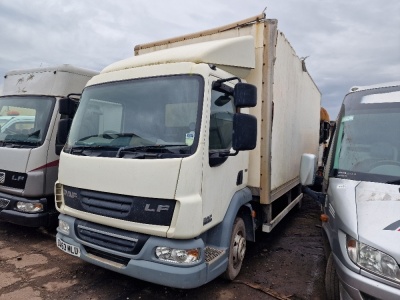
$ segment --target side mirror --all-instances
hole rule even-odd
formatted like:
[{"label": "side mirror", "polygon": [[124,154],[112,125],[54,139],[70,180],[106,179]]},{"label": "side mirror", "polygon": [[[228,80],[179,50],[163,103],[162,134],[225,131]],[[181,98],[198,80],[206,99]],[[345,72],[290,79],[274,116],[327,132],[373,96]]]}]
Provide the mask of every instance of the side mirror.
[{"label": "side mirror", "polygon": [[252,150],[256,147],[257,137],[257,120],[254,116],[246,114],[236,113],[233,117],[233,122],[232,127],[233,131],[232,138],[232,147],[235,153],[230,153],[229,149],[224,152],[217,151],[215,152],[210,152],[209,157],[209,163],[211,167],[217,166],[221,164],[227,160],[229,156],[235,156],[241,151]]},{"label": "side mirror", "polygon": [[320,128],[320,135],[319,144],[324,143],[328,140],[330,132],[330,130],[331,126],[329,122],[324,122],[326,121],[322,122],[321,121]]},{"label": "side mirror", "polygon": [[248,107],[252,107],[256,106],[257,102],[257,90],[256,86],[246,83],[245,83],[240,82],[235,85],[233,94],[234,96],[234,103],[237,108]]},{"label": "side mirror", "polygon": [[61,155],[60,154],[64,145],[67,141],[68,136],[72,121],[73,120],[69,118],[67,119],[63,119],[59,121],[58,129],[57,134],[56,153],[57,155]]},{"label": "side mirror", "polygon": [[72,118],[74,115],[76,111],[78,104],[78,102],[77,101],[70,98],[63,98],[59,100],[59,113],[63,115],[66,115]]},{"label": "side mirror", "polygon": [[316,172],[317,160],[316,156],[313,154],[303,154],[301,158],[300,167],[300,183],[304,186],[314,185],[315,176]]},{"label": "side mirror", "polygon": [[257,120],[254,116],[246,114],[236,113],[233,118],[233,130],[232,143],[232,147],[235,151],[248,150],[252,150],[256,147],[257,139]]}]

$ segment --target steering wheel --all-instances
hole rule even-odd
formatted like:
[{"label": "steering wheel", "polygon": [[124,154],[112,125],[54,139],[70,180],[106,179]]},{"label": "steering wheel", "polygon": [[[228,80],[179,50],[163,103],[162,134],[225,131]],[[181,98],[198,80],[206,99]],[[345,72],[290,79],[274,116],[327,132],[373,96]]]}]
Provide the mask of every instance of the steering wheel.
[{"label": "steering wheel", "polygon": [[396,166],[400,168],[400,162],[391,160],[380,160],[370,164],[369,167],[369,171],[371,171],[375,169],[377,169],[382,166]]}]

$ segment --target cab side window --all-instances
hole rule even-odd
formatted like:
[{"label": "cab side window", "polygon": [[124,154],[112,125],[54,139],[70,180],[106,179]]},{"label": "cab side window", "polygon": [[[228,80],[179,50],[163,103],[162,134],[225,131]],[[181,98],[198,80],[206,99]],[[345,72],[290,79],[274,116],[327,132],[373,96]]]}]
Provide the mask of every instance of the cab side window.
[{"label": "cab side window", "polygon": [[210,150],[227,150],[231,149],[232,141],[233,116],[235,112],[235,108],[233,102],[233,97],[227,94],[217,91],[213,90],[212,93],[210,119],[209,149]]}]

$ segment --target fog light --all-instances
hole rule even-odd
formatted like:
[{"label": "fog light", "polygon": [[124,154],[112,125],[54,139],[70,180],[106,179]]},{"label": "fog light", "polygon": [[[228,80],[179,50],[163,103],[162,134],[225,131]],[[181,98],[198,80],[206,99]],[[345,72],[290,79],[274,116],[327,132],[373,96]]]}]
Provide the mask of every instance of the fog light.
[{"label": "fog light", "polygon": [[58,230],[63,233],[67,235],[69,235],[70,231],[70,227],[69,227],[68,223],[62,220],[59,220],[59,223]]},{"label": "fog light", "polygon": [[16,205],[17,210],[23,212],[29,213],[33,213],[42,212],[43,210],[43,204],[39,203],[33,203],[18,201]]},{"label": "fog light", "polygon": [[197,263],[200,259],[200,253],[201,253],[199,248],[191,249],[176,249],[168,247],[164,247],[158,246],[160,247],[156,247],[155,253],[157,258],[161,260],[176,263]]}]

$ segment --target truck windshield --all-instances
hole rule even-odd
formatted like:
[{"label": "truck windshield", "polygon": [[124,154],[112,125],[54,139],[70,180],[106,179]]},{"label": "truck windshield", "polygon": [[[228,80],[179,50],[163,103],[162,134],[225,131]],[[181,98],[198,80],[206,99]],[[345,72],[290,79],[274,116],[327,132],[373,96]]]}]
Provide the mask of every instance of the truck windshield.
[{"label": "truck windshield", "polygon": [[65,152],[78,155],[103,156],[131,158],[157,158],[180,157],[194,153],[198,143],[199,121],[201,99],[203,98],[203,90],[204,82],[201,76],[195,75],[181,75],[177,76],[165,76],[106,83],[86,88],[82,95],[78,109],[73,121],[67,143],[64,149]]},{"label": "truck windshield", "polygon": [[333,176],[341,178],[366,181],[391,183],[397,182],[400,178],[400,87],[390,87],[352,93],[346,96],[339,117],[338,127],[335,142],[333,147],[334,151],[333,158]]},{"label": "truck windshield", "polygon": [[54,108],[55,98],[42,96],[5,96],[0,98],[0,147],[14,147],[18,148],[37,147],[41,145],[45,138],[53,109]]}]

